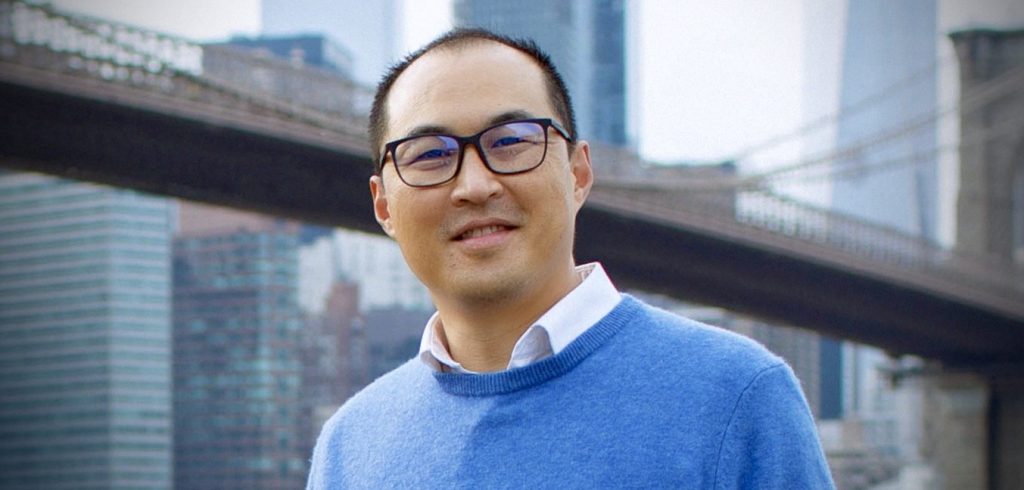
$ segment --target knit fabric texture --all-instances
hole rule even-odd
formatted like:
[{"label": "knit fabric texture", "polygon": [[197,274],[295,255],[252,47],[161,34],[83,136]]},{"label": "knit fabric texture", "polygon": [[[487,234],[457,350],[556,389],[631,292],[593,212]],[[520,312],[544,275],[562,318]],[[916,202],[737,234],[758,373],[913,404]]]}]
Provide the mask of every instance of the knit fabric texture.
[{"label": "knit fabric texture", "polygon": [[415,358],[378,379],[343,405],[324,427],[315,447],[307,489],[381,488],[832,488],[832,483],[806,401],[789,366],[754,341],[723,330],[687,320],[624,295],[618,307],[556,355],[521,368],[486,374],[437,373]]}]

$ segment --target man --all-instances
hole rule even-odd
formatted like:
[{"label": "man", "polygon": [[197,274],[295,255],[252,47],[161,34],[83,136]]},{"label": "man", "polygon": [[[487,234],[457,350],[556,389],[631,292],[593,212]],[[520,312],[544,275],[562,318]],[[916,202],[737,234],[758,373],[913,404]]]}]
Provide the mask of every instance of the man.
[{"label": "man", "polygon": [[660,311],[616,290],[598,263],[576,267],[572,255],[575,219],[593,183],[589,144],[577,139],[569,95],[549,59],[533,45],[478,30],[457,30],[444,35],[396,66],[380,84],[371,114],[370,133],[377,168],[369,183],[376,217],[386,233],[397,241],[411,269],[428,288],[438,311],[425,328],[419,357],[386,374],[348,401],[325,425],[314,452],[308,488],[610,488],[633,487],[738,488],[826,488],[832,486],[809,410],[789,367],[751,340]]}]

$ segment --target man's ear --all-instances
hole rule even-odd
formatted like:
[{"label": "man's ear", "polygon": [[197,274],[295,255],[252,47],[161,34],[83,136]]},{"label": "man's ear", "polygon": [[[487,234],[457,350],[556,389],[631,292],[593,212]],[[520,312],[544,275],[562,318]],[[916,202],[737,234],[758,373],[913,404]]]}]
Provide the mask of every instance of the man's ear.
[{"label": "man's ear", "polygon": [[574,179],[574,197],[577,211],[581,208],[588,196],[594,182],[594,176],[591,161],[589,144],[585,141],[580,140],[576,142],[570,160],[571,169]]},{"label": "man's ear", "polygon": [[394,228],[391,221],[389,206],[381,175],[373,175],[369,181],[369,185],[372,198],[375,217],[385,233],[394,239]]}]

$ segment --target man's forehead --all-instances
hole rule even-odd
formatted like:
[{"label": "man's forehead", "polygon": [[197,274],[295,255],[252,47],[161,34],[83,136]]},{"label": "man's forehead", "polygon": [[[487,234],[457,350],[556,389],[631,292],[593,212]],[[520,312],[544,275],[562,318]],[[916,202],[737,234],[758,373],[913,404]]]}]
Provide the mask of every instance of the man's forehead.
[{"label": "man's forehead", "polygon": [[438,46],[423,54],[408,66],[406,72],[418,64],[425,62],[443,63],[450,62],[458,63],[461,59],[479,56],[498,57],[529,62],[533,60],[530,56],[516,48],[492,39],[480,38],[465,38]]},{"label": "man's forehead", "polygon": [[518,111],[546,117],[552,114],[542,68],[534,59],[517,49],[492,40],[462,41],[459,45],[435,48],[414,61],[396,80],[387,101],[389,139],[406,136],[413,127],[425,124],[447,126],[457,121],[472,124],[473,115],[482,123],[499,114],[511,111]]},{"label": "man's forehead", "polygon": [[[410,64],[396,79],[392,89],[406,85],[434,81],[447,78],[452,74],[469,72],[488,69],[484,65],[505,65],[510,70],[515,69],[515,74],[522,74],[525,70],[543,78],[543,73],[539,64],[527,54],[513,47],[488,39],[470,39],[460,41],[455,44],[440,46],[424,54]],[[507,72],[503,75],[513,74]],[[500,76],[504,74],[494,74]]]}]

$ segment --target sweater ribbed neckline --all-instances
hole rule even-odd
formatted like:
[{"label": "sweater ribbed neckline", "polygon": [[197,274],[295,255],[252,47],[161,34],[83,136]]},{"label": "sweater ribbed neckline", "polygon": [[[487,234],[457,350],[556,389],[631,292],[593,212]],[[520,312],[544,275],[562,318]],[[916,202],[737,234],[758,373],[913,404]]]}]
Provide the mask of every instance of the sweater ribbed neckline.
[{"label": "sweater ribbed neckline", "polygon": [[490,396],[509,393],[540,384],[567,373],[621,330],[641,309],[640,303],[629,295],[623,294],[623,299],[607,316],[588,329],[558,354],[523,367],[494,373],[472,374],[433,372],[433,375],[444,391],[452,395],[472,397]]}]

